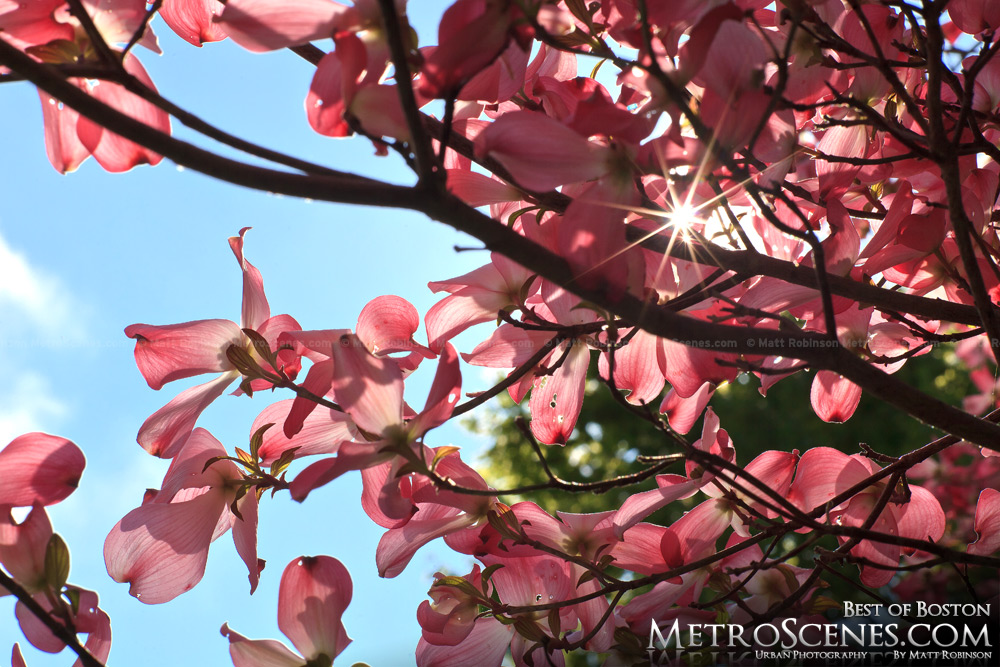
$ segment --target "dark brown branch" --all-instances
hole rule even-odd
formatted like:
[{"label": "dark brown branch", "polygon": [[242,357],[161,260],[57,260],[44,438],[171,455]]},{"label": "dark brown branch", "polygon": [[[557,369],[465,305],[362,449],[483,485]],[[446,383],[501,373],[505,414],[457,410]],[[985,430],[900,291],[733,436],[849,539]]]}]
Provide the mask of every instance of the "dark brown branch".
[{"label": "dark brown branch", "polygon": [[115,132],[184,166],[221,180],[257,190],[325,201],[388,207],[414,208],[416,203],[415,193],[409,188],[385,183],[361,177],[343,178],[320,175],[305,176],[256,166],[223,157],[167,135],[99,101],[65,80],[58,69],[35,61],[7,42],[0,38],[0,62],[23,75],[41,89],[93,121],[106,127],[113,127]]},{"label": "dark brown branch", "polygon": [[103,663],[96,659],[79,641],[76,635],[68,629],[65,625],[54,618],[34,599],[32,595],[0,568],[0,587],[10,592],[22,604],[60,640],[79,656],[80,662],[87,667],[104,667]]},{"label": "dark brown branch", "polygon": [[437,172],[434,153],[421,121],[421,117],[412,86],[412,80],[408,62],[408,51],[403,33],[406,26],[396,12],[396,0],[378,0],[383,16],[383,26],[390,49],[392,61],[395,71],[394,76],[397,90],[410,134],[410,146],[413,152],[419,178],[422,183],[441,176]]},{"label": "dark brown branch", "polygon": [[[790,283],[817,289],[817,281],[815,271],[809,267],[743,250],[732,250],[713,245],[710,250],[698,246],[678,243],[670,244],[666,238],[659,236],[649,236],[648,232],[633,226],[626,226],[626,236],[629,242],[638,243],[650,250],[669,254],[674,257],[701,264],[719,267],[746,276],[764,275]],[[836,275],[828,275],[828,280],[833,294],[876,306],[881,309],[905,312],[921,318],[973,325],[980,325],[980,319],[975,307],[885,289]]]}]

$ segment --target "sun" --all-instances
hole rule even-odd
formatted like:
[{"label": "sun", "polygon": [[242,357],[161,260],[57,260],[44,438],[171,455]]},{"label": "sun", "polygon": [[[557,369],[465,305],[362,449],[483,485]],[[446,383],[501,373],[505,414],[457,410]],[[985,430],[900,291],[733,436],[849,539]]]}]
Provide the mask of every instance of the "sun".
[{"label": "sun", "polygon": [[685,202],[666,214],[666,219],[675,232],[686,237],[688,233],[700,219],[698,213],[698,209],[689,203]]}]

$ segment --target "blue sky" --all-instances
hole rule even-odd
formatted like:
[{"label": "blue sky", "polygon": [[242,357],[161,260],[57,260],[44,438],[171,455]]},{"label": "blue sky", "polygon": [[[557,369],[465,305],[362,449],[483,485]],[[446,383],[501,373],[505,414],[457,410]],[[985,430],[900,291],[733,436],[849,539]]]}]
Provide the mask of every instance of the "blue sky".
[{"label": "blue sky", "polygon": [[[101,546],[109,529],[140,501],[144,488],[158,487],[168,464],[143,453],[134,436],[143,420],[185,387],[205,379],[171,383],[158,393],[149,389],[134,366],[131,341],[121,332],[130,323],[166,324],[206,318],[240,319],[241,275],[225,239],[250,225],[246,255],[262,272],[273,313],[290,313],[306,328],[353,327],[364,303],[380,294],[397,294],[411,301],[422,314],[439,298],[429,292],[426,282],[453,277],[486,262],[486,253],[454,253],[452,245],[477,245],[440,224],[414,214],[307,202],[236,188],[166,162],[120,175],[105,174],[92,160],[68,177],[56,173],[45,159],[38,97],[28,84],[6,84],[0,92],[0,155],[0,375],[0,446],[24,431],[41,430],[71,438],[82,447],[89,461],[79,490],[66,502],[50,508],[53,524],[72,549],[71,583],[97,590],[114,626],[111,665],[228,665],[227,643],[218,633],[223,622],[253,638],[283,638],[275,625],[277,586],[283,566],[300,555],[329,554],[342,560],[354,576],[354,599],[343,620],[354,642],[336,663],[366,662],[374,667],[410,664],[419,633],[414,614],[437,570],[469,571],[469,563],[439,543],[423,548],[399,578],[381,581],[375,571],[374,550],[383,531],[362,513],[358,475],[335,481],[298,506],[281,494],[262,503],[259,554],[269,562],[256,595],[249,597],[245,570],[227,534],[213,545],[206,576],[194,590],[163,606],[143,605],[107,577]],[[302,106],[312,67],[289,52],[253,56],[227,43],[196,49],[181,42],[161,23],[155,25],[165,56],[138,53],[162,95],[242,137],[319,162],[406,183],[409,177],[397,159],[376,159],[368,142],[330,140],[310,132]],[[246,445],[250,423],[272,397],[265,394],[252,399],[223,396],[199,421],[228,446]],[[0,659],[5,662],[12,643],[20,640],[29,666],[72,664],[69,652],[51,658],[26,646],[14,620],[10,598],[0,599]],[[422,2],[409,9],[424,43],[432,43],[443,2]],[[458,428],[444,426],[429,437],[430,444],[464,445],[467,459],[480,444]],[[422,406],[434,363],[407,383],[407,400]],[[483,388],[479,370],[465,367],[465,389]],[[175,123],[176,136],[192,137]],[[476,335],[459,347],[468,351]]]}]

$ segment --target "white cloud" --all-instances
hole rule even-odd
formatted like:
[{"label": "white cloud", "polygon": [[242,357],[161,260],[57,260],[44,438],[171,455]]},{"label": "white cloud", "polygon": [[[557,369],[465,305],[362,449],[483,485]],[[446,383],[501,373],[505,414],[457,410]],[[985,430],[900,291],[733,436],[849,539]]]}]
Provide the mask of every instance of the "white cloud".
[{"label": "white cloud", "polygon": [[65,344],[84,335],[78,311],[70,296],[70,290],[59,279],[32,265],[25,254],[14,250],[0,234],[0,374],[5,380],[0,386],[0,448],[18,435],[37,430],[52,432],[68,413],[67,404],[60,400],[54,384],[37,367],[28,365],[44,347],[55,342]]},{"label": "white cloud", "polygon": [[0,449],[17,436],[28,432],[50,430],[53,422],[61,419],[68,412],[65,404],[58,400],[50,384],[42,375],[30,371],[6,375],[17,379],[0,389]]},{"label": "white cloud", "polygon": [[31,266],[26,257],[10,247],[4,238],[0,235],[0,313],[5,323],[4,328],[8,328],[10,323],[25,317],[36,327],[48,330],[63,328],[70,324],[70,303],[66,296],[67,290],[58,280]]}]

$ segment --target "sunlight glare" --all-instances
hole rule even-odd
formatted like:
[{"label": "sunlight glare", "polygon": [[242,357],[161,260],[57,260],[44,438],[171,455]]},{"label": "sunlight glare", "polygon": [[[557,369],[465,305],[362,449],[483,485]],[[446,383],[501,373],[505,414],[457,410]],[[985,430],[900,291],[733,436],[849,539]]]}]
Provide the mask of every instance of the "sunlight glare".
[{"label": "sunlight glare", "polygon": [[699,219],[697,208],[687,203],[678,206],[666,216],[673,227],[675,231],[686,235],[687,233]]}]

